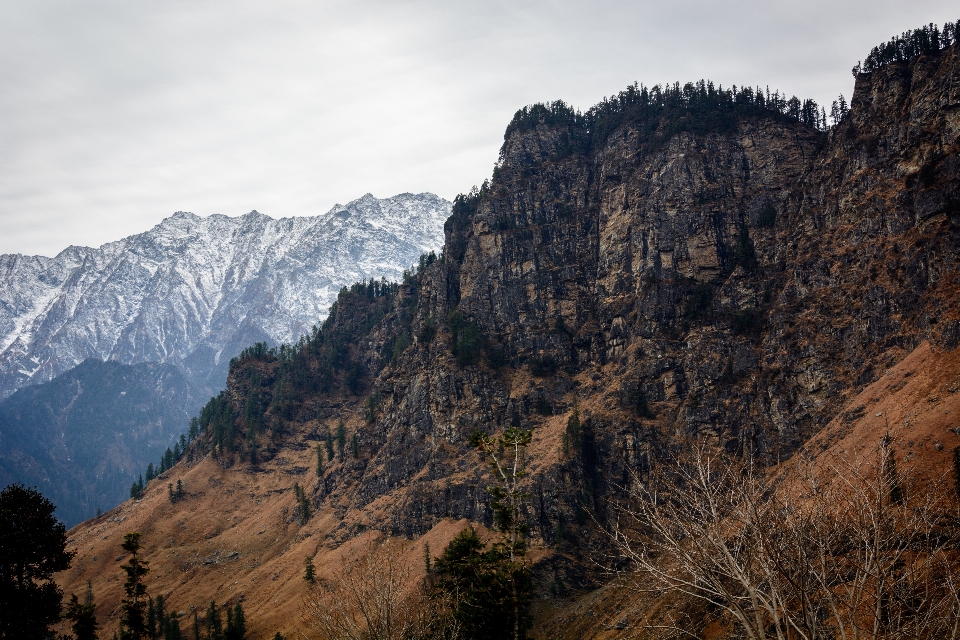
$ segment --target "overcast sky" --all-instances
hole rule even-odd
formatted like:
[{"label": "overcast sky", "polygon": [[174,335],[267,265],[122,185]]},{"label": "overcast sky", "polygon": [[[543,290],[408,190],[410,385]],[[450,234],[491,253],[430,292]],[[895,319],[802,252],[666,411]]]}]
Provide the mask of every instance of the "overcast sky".
[{"label": "overcast sky", "polygon": [[635,81],[649,85],[706,78],[725,85],[762,85],[827,104],[841,92],[849,98],[854,83],[849,69],[873,46],[906,29],[960,18],[960,4],[939,0],[808,0],[801,2],[677,0],[659,1],[370,2],[169,0],[155,1],[0,0],[0,253],[54,255],[70,244],[94,246],[145,230],[177,210],[238,215],[254,209],[274,217],[317,214],[370,192],[379,197],[426,190],[450,199],[490,176],[505,128],[516,109],[532,102],[562,99],[582,110]]}]

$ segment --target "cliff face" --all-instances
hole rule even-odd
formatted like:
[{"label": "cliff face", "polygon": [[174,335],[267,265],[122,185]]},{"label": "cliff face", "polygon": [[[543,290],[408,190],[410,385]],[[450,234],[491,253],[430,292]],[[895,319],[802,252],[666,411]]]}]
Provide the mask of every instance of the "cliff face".
[{"label": "cliff face", "polygon": [[[342,296],[323,329],[286,364],[272,356],[240,359],[231,370],[228,397],[234,406],[238,433],[248,433],[245,409],[254,396],[274,434],[261,446],[263,461],[254,466],[237,456],[202,457],[211,444],[201,438],[187,467],[176,467],[165,482],[187,477],[212,497],[225,474],[258,500],[244,507],[244,521],[281,518],[285,525],[274,547],[250,546],[259,574],[293,553],[317,554],[318,562],[368,527],[410,537],[437,531],[438,524],[461,518],[490,523],[484,466],[467,442],[474,429],[493,431],[512,424],[532,429],[528,510],[542,593],[592,584],[587,557],[603,542],[598,530],[622,486],[692,435],[732,450],[749,448],[772,462],[790,455],[887,369],[927,340],[937,352],[955,348],[959,340],[957,242],[960,237],[957,136],[960,125],[960,65],[955,47],[858,77],[851,113],[827,135],[777,116],[747,115],[713,131],[691,128],[653,139],[645,123],[622,121],[599,145],[570,145],[585,134],[574,123],[513,129],[492,184],[453,205],[443,259],[428,266],[380,304],[361,291]],[[281,481],[283,471],[306,487],[320,516],[291,533],[292,495],[256,487]],[[315,476],[313,450],[343,419],[348,443],[356,435],[358,455],[336,456]],[[250,580],[234,588],[246,574],[239,564],[224,579],[218,598],[282,588]],[[91,555],[111,523],[101,520],[74,531],[81,552]],[[205,570],[185,563],[168,580],[172,599],[192,603],[185,573]],[[151,499],[122,507],[134,522],[147,522]],[[265,602],[263,619],[283,621],[285,613]],[[930,455],[946,466],[951,445]],[[300,578],[274,576],[292,590]],[[576,408],[581,428],[567,427]],[[167,566],[158,549],[153,566]],[[244,537],[230,540],[243,553]],[[237,435],[238,451],[251,444]],[[86,578],[77,570],[68,583]]]}]

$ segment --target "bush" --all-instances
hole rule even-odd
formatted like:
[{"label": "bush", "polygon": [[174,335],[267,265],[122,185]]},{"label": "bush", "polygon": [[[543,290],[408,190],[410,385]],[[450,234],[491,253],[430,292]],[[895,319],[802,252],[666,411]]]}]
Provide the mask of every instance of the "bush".
[{"label": "bush", "polygon": [[537,377],[548,377],[554,375],[558,369],[558,365],[554,357],[550,355],[546,355],[538,358],[531,359],[529,363],[529,367],[532,374]]}]

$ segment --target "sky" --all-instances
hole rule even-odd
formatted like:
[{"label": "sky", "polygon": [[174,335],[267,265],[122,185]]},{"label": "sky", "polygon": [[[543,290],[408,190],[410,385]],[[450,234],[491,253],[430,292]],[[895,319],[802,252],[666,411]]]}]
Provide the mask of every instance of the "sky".
[{"label": "sky", "polygon": [[853,87],[852,66],[877,44],[898,33],[928,23],[960,19],[956,0],[903,0],[773,2],[769,0],[575,1],[374,1],[114,0],[0,0],[0,253],[53,256],[71,244],[95,246],[146,230],[176,211],[237,216],[254,209],[273,217],[316,215],[368,193],[380,197],[428,191],[450,199],[490,176],[512,113],[527,104],[560,99],[583,110],[635,82],[649,85],[707,79],[723,85],[759,85],[828,105],[841,92],[849,99]]}]

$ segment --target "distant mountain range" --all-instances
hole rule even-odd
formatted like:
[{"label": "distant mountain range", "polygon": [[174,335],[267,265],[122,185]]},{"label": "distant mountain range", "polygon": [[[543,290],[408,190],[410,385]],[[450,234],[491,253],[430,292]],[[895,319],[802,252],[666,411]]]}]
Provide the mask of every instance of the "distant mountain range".
[{"label": "distant mountain range", "polygon": [[256,211],[234,218],[216,214],[205,218],[180,211],[146,232],[95,248],[71,246],[55,257],[0,255],[0,399],[27,385],[47,381],[90,358],[129,364],[144,362],[169,363],[181,369],[192,386],[208,395],[224,386],[229,358],[256,341],[275,343],[296,340],[325,316],[340,287],[358,280],[383,277],[395,280],[425,252],[440,248],[451,202],[426,192],[378,199],[369,194],[320,216],[273,219]]},{"label": "distant mountain range", "polygon": [[290,343],[322,321],[342,286],[366,279],[396,280],[425,253],[440,249],[451,202],[425,192],[378,199],[369,194],[320,216],[274,219],[254,211],[236,218],[178,212],[146,232],[95,248],[71,246],[55,257],[0,255],[0,484],[20,481],[37,486],[58,505],[58,514],[69,526],[125,499],[131,482],[149,461],[157,462],[206,399],[224,387],[230,359],[253,342]]},{"label": "distant mountain range", "polygon": [[0,487],[16,481],[37,487],[57,505],[57,517],[70,526],[96,514],[98,508],[107,510],[128,497],[130,484],[149,462],[156,462],[167,447],[172,447],[179,434],[186,431],[190,409],[195,403],[184,375],[174,365],[144,363],[128,365],[91,359],[48,382],[23,388],[0,403]]}]

